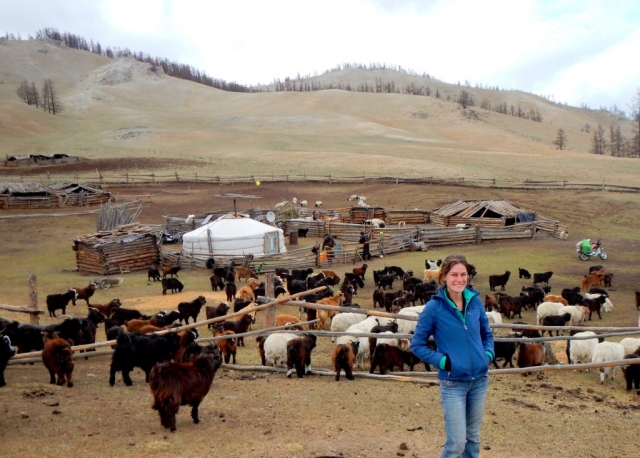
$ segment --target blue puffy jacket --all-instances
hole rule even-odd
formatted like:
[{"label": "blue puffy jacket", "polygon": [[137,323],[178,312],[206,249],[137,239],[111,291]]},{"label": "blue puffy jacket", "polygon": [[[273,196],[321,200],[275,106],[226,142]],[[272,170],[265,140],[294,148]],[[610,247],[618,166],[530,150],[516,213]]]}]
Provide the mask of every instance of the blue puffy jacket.
[{"label": "blue puffy jacket", "polygon": [[[447,356],[451,363],[451,370],[447,371],[440,368],[438,374],[438,379],[456,381],[468,381],[487,375],[489,366],[494,354],[493,336],[488,323],[488,319],[482,302],[479,297],[479,292],[467,287],[463,294],[467,305],[463,313],[456,308],[445,295],[446,287],[441,287],[438,292],[426,305],[419,318],[411,344],[411,351],[422,360],[438,368],[443,356]],[[433,351],[426,345],[430,336],[433,336],[437,346],[437,350]]]}]

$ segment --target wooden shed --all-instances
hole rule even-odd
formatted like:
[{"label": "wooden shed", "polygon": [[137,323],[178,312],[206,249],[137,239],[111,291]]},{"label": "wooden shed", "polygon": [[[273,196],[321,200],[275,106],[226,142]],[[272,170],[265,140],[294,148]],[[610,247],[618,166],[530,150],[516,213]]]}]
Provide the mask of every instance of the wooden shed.
[{"label": "wooden shed", "polygon": [[135,224],[123,225],[112,231],[102,231],[91,235],[74,237],[74,248],[78,271],[107,275],[117,274],[125,272],[144,270],[151,266],[160,262],[159,235],[157,231],[145,226]]},{"label": "wooden shed", "polygon": [[486,200],[468,201],[460,200],[458,201],[433,210],[430,216],[430,222],[443,227],[454,227],[460,224],[488,226],[512,226],[518,223],[533,222],[536,218],[536,213],[532,211],[512,205],[511,203],[505,200]]},{"label": "wooden shed", "polygon": [[111,193],[104,191],[98,186],[73,183],[57,183],[46,186],[36,182],[2,182],[0,186],[0,208],[7,209],[13,209],[58,208],[70,206],[95,205],[104,203],[112,199]]}]

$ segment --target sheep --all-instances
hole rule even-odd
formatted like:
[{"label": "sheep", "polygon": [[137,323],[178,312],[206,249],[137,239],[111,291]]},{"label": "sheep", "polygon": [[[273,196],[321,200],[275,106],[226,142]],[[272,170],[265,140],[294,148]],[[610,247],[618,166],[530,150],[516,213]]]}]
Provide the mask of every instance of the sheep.
[{"label": "sheep", "polygon": [[500,275],[489,275],[490,290],[495,291],[495,286],[501,286],[501,291],[504,291],[510,276],[510,271],[506,270],[504,274]]},{"label": "sheep", "polygon": [[297,198],[295,197],[293,197],[291,201],[293,205],[296,205],[297,203]]},{"label": "sheep", "polygon": [[364,221],[364,225],[369,225],[376,229],[380,228],[384,228],[386,227],[386,223],[383,219],[377,218],[371,218],[373,219],[368,219]]},{"label": "sheep", "polygon": [[279,210],[283,208],[287,203],[287,201],[284,201],[277,203],[274,207],[275,210]]},{"label": "sheep", "polygon": [[626,355],[635,353],[640,347],[640,338],[634,338],[628,337],[623,339],[619,342],[624,348],[624,354]]},{"label": "sheep", "polygon": [[307,200],[304,200],[300,201],[300,206],[303,207],[307,207],[308,205],[308,204]]},{"label": "sheep", "polygon": [[323,202],[321,201],[316,201],[315,203],[315,207],[317,208],[322,207]]},{"label": "sheep", "polygon": [[336,374],[335,377],[336,382],[340,380],[340,373],[343,369],[348,380],[354,380],[353,369],[359,346],[359,341],[336,345],[332,353],[332,360]]},{"label": "sheep", "polygon": [[15,356],[15,351],[12,346],[10,338],[7,336],[2,336],[0,343],[0,387],[6,386],[6,382],[4,376],[4,372],[8,363],[9,359]]},{"label": "sheep", "polygon": [[286,366],[287,354],[287,344],[290,340],[298,338],[298,335],[284,332],[275,332],[266,337],[261,339],[261,341],[257,339],[259,343],[259,351],[261,355],[263,366],[277,366],[279,365]]},{"label": "sheep", "polygon": [[61,386],[66,383],[69,388],[73,387],[72,375],[74,367],[72,346],[73,342],[60,338],[56,332],[43,332],[43,337],[44,347],[42,351],[42,359],[45,366],[49,372],[50,378],[50,384],[56,384],[56,375],[58,376],[57,385]]},{"label": "sheep", "polygon": [[152,370],[150,376],[150,387],[154,400],[151,408],[158,411],[160,417],[161,425],[173,432],[176,431],[176,415],[181,405],[192,405],[191,416],[196,425],[200,421],[198,417],[198,407],[209,391],[216,373],[221,364],[222,357],[217,346],[211,345],[203,348],[201,353],[195,356],[191,363],[169,362],[157,365]]},{"label": "sheep", "polygon": [[[601,363],[624,359],[625,354],[624,350],[624,346],[619,343],[604,341],[605,342],[600,342],[596,345],[591,359],[591,363]],[[608,375],[613,380],[615,379],[614,372],[615,367],[599,367],[600,377],[600,383],[603,385]]]},{"label": "sheep", "polygon": [[564,306],[559,309],[558,315],[562,315],[566,313],[571,313],[571,319],[569,323],[570,326],[576,325],[584,322],[588,314],[588,309],[582,306],[578,306],[568,305],[569,306]]},{"label": "sheep", "polygon": [[[533,343],[519,343],[518,349],[517,366],[520,368],[527,367],[542,366],[544,362],[545,353],[543,344]],[[523,374],[525,376],[531,374],[531,371]]]},{"label": "sheep", "polygon": [[[232,363],[236,365],[236,359],[237,347],[235,338],[227,338],[223,339],[217,340],[215,342],[224,357],[224,362],[228,365],[232,358]],[[215,329],[213,334],[215,337],[224,336],[231,336],[236,334],[232,331],[228,330],[224,330],[221,326]]]},{"label": "sheep", "polygon": [[560,310],[563,306],[563,304],[556,302],[544,302],[538,306],[536,313],[536,324],[541,325],[543,319],[547,316],[553,316],[558,315]]},{"label": "sheep", "polygon": [[596,333],[591,331],[586,331],[582,332],[574,333],[573,337],[583,337],[592,336],[595,338],[581,340],[573,339],[566,341],[569,348],[569,363],[574,364],[587,363],[591,361],[595,348],[598,343],[598,339],[596,338]]},{"label": "sheep", "polygon": [[294,367],[298,378],[303,378],[304,374],[310,374],[311,370],[311,352],[316,346],[317,337],[314,335],[304,335],[303,337],[293,339],[287,342],[287,378],[291,378],[294,369]]},{"label": "sheep", "polygon": [[[360,322],[365,320],[367,316],[363,314],[351,313],[338,313],[332,319],[330,328],[331,332],[343,332],[347,330],[352,325]],[[334,337],[331,338],[333,343],[335,341]]]}]

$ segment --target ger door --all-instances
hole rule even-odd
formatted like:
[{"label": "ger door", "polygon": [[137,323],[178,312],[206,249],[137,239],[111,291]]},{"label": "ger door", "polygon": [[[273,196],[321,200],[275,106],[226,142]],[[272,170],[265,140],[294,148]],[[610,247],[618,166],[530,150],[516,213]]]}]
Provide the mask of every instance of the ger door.
[{"label": "ger door", "polygon": [[278,232],[271,232],[265,234],[265,245],[264,250],[265,254],[275,254],[280,252]]}]

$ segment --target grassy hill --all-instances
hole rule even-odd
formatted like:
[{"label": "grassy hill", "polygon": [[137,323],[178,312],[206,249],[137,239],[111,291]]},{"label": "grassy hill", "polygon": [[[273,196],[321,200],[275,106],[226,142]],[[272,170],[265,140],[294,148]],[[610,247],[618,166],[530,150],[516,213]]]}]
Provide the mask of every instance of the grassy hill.
[{"label": "grassy hill", "polygon": [[[635,184],[640,167],[639,160],[589,155],[592,134],[583,131],[586,125],[619,126],[626,137],[631,137],[632,124],[610,113],[567,107],[521,91],[497,91],[460,86],[391,70],[341,69],[313,77],[319,83],[375,84],[376,79],[403,87],[409,84],[430,86],[432,97],[346,91],[231,93],[167,76],[157,69],[129,58],[114,60],[84,51],[61,47],[53,42],[34,40],[0,42],[0,136],[3,140],[2,153],[11,154],[65,152],[90,159],[141,156],[190,159],[203,158],[208,162],[180,167],[212,174],[293,173],[348,175],[385,175],[535,179],[566,179],[570,181]],[[15,91],[24,79],[41,87],[44,78],[52,79],[66,110],[56,117],[21,102]],[[479,108],[482,100],[540,112],[542,123]],[[470,114],[453,101],[464,88],[477,103]],[[552,146],[559,127],[565,129],[569,150],[559,151]],[[433,97],[437,89],[442,98]]]}]

